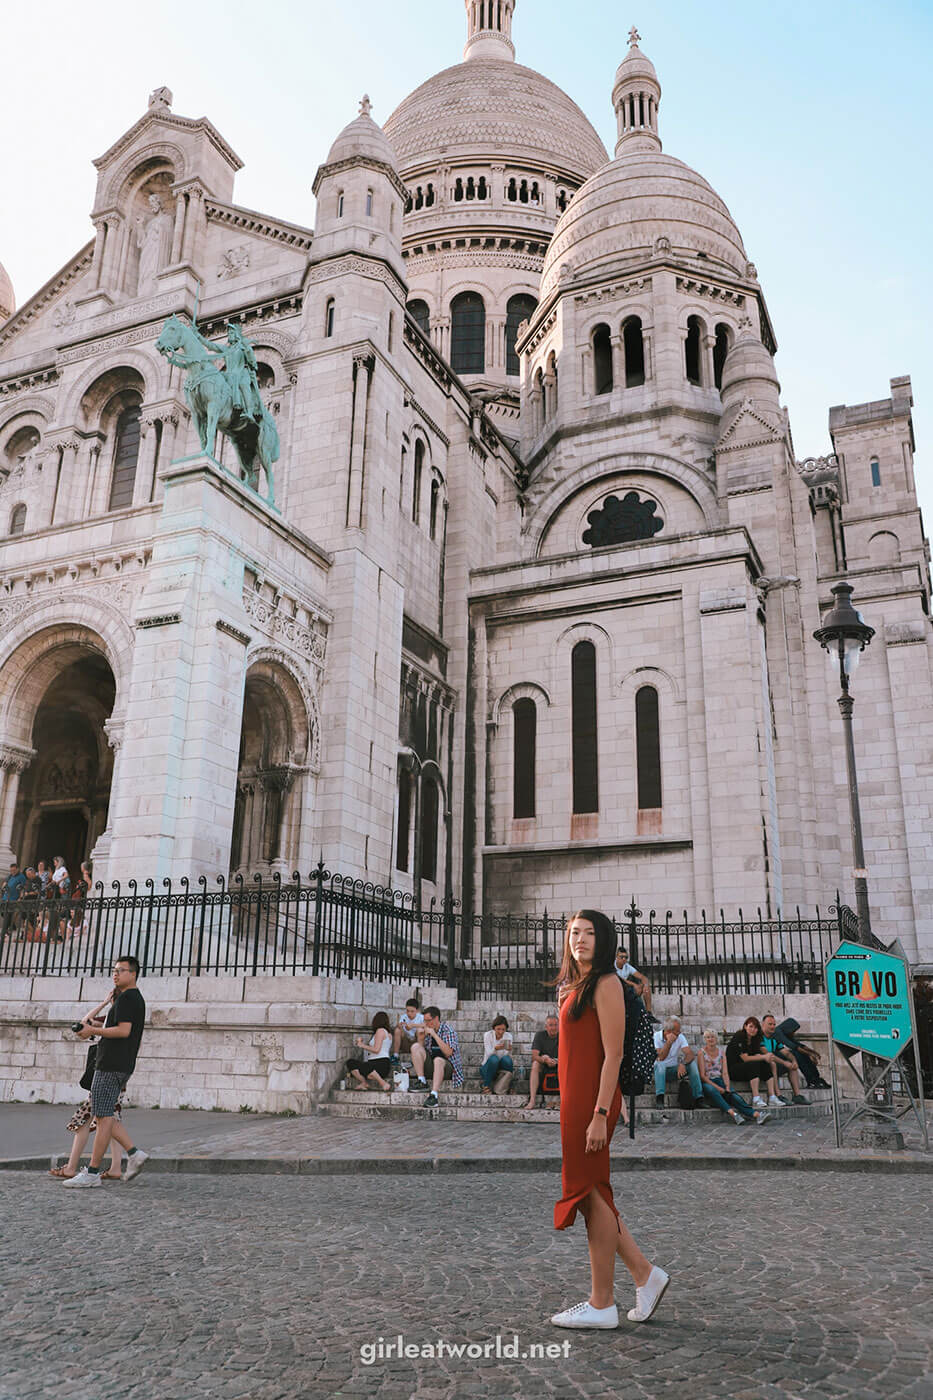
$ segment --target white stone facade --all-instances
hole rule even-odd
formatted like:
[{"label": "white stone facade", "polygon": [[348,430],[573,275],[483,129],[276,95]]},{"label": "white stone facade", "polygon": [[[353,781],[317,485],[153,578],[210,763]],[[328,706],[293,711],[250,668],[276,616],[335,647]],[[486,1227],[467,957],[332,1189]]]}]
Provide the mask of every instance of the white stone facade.
[{"label": "white stone facade", "polygon": [[[843,575],[877,634],[855,678],[856,728],[871,897],[878,931],[933,959],[933,728],[928,550],[915,497],[910,379],[892,379],[890,399],[830,411],[835,459],[797,463],[773,365],[775,338],[762,289],[726,205],[701,177],[661,150],[656,72],[634,41],[614,84],[620,138],[612,161],[579,108],[545,78],[514,62],[511,0],[469,1],[466,60],[425,83],[379,128],[365,100],[318,170],[314,231],[236,204],[237,155],[210,122],[176,116],[167,88],[155,91],[146,114],[99,159],[92,240],[19,309],[0,269],[0,861],[90,857],[105,882],[309,870],[317,860],[360,879],[462,900],[466,913],[589,906],[790,911],[847,894],[852,872],[842,742],[833,682],[812,633]],[[201,454],[180,378],[154,350],[163,321],[174,312],[214,335],[236,320],[256,347],[262,393],[282,440],[272,506],[234,478],[230,443]]]}]

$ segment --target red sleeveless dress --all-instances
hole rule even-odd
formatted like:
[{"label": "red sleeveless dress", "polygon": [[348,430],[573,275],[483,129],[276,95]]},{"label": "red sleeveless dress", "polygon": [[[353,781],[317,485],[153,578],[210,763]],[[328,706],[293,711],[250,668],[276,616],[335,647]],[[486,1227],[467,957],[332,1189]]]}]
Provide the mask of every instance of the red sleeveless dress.
[{"label": "red sleeveless dress", "polygon": [[618,1219],[611,1186],[609,1145],[621,1111],[621,1091],[617,1083],[609,1109],[606,1146],[597,1153],[586,1153],[586,1133],[596,1106],[604,1056],[598,1016],[593,1007],[587,1007],[578,1020],[569,1015],[577,994],[572,993],[564,999],[560,1010],[558,1060],[560,1092],[560,1119],[562,1154],[562,1198],[554,1207],[554,1227],[559,1230],[568,1228],[575,1220],[578,1206],[596,1187]]}]

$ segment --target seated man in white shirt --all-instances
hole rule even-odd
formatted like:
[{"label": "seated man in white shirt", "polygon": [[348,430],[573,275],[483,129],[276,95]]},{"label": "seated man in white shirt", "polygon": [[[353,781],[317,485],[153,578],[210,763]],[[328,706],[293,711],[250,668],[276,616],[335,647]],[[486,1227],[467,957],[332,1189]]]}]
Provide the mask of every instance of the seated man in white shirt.
[{"label": "seated man in white shirt", "polygon": [[409,1053],[413,1044],[418,1043],[423,1045],[425,1032],[424,1016],[420,1010],[418,1001],[412,997],[406,1003],[405,1012],[401,1015],[393,1033],[392,1058],[394,1063],[398,1063],[401,1055]]},{"label": "seated man in white shirt", "polygon": [[687,1076],[691,1088],[695,1108],[704,1102],[704,1094],[695,1055],[682,1031],[679,1019],[675,1017],[665,1021],[663,1028],[655,1033],[654,1040],[657,1058],[654,1068],[656,1103],[659,1108],[663,1108],[665,1091],[668,1079],[673,1077],[679,1080]]},{"label": "seated man in white shirt", "polygon": [[620,947],[616,955],[616,973],[622,981],[627,982],[641,999],[647,1015],[654,1024],[660,1024],[652,1014],[652,995],[650,985],[644,975],[629,962],[626,948]]}]

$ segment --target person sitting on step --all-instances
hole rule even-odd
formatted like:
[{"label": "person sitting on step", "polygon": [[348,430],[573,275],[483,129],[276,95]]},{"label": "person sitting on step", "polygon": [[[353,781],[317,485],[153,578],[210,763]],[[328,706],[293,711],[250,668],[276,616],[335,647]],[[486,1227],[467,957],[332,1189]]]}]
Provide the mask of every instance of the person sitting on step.
[{"label": "person sitting on step", "polygon": [[620,947],[616,954],[615,962],[617,976],[624,982],[628,983],[640,999],[650,1022],[656,1025],[661,1024],[652,1012],[652,994],[650,985],[646,977],[628,961],[628,953],[626,947]]},{"label": "person sitting on step", "polygon": [[371,1025],[371,1041],[367,1044],[363,1037],[356,1037],[354,1044],[363,1051],[363,1058],[352,1058],[347,1060],[346,1067],[355,1083],[354,1088],[363,1089],[369,1087],[367,1081],[373,1081],[383,1092],[391,1092],[392,1084],[387,1081],[391,1074],[390,1046],[392,1040],[389,1017],[384,1011],[374,1014]]},{"label": "person sitting on step", "polygon": [[425,1076],[428,1069],[431,1074],[431,1088],[423,1107],[438,1107],[438,1092],[445,1078],[450,1077],[454,1088],[460,1088],[464,1081],[463,1066],[457,1033],[453,1026],[447,1021],[441,1021],[440,1010],[435,1006],[428,1006],[424,1012],[425,1034],[424,1044],[416,1043],[412,1046],[411,1054],[418,1088],[428,1087]]},{"label": "person sitting on step", "polygon": [[796,1105],[808,1106],[809,1100],[800,1094],[800,1074],[795,1056],[792,1051],[777,1034],[776,1019],[772,1013],[767,1013],[762,1019],[763,1042],[766,1053],[773,1054],[779,1082],[781,1075],[789,1077],[792,1093],[791,1102]]},{"label": "person sitting on step", "polygon": [[665,1021],[662,1029],[654,1033],[654,1040],[657,1057],[654,1069],[656,1104],[658,1108],[664,1108],[664,1097],[668,1079],[673,1077],[679,1080],[687,1077],[693,1097],[694,1108],[704,1102],[703,1090],[695,1056],[682,1032],[681,1021],[675,1016]]},{"label": "person sitting on step", "polygon": [[512,1073],[514,1069],[512,1054],[513,1037],[508,1027],[508,1020],[500,1014],[493,1022],[491,1030],[485,1032],[483,1038],[484,1056],[480,1071],[483,1087],[482,1094],[491,1094],[498,1075],[504,1072]]},{"label": "person sitting on step", "polygon": [[697,1063],[705,1097],[728,1114],[741,1127],[747,1120],[754,1118],[760,1126],[771,1117],[767,1109],[752,1109],[741,1096],[732,1090],[729,1077],[729,1072],[724,1049],[720,1044],[716,1029],[708,1029],[704,1032],[703,1043],[697,1053]]},{"label": "person sitting on step", "polygon": [[[774,1060],[764,1049],[761,1024],[755,1016],[748,1016],[740,1030],[733,1035],[726,1048],[727,1064],[731,1081],[748,1082],[751,1088],[753,1107],[761,1110],[767,1106],[783,1107],[785,1102],[777,1094],[778,1083]],[[768,1096],[768,1105],[758,1090],[763,1080]]]},{"label": "person sitting on step", "polygon": [[400,1017],[393,1034],[392,1054],[394,1063],[399,1063],[401,1055],[409,1053],[415,1041],[424,1041],[424,1017],[419,1008],[419,1001],[413,996],[406,1003],[405,1011]]},{"label": "person sitting on step", "polygon": [[559,1043],[559,1022],[556,1014],[550,1014],[546,1019],[544,1029],[536,1032],[532,1044],[532,1062],[529,1074],[529,1099],[525,1107],[531,1109],[536,1107],[539,1092],[544,1088],[545,1093],[554,1091],[547,1088],[547,1080],[557,1084],[558,1051]]},{"label": "person sitting on step", "polygon": [[819,1052],[813,1047],[802,1042],[799,1037],[800,1023],[790,1016],[777,1025],[774,1034],[779,1043],[785,1046],[792,1052],[808,1087],[813,1088],[829,1089],[831,1086],[824,1078],[821,1071],[821,1058]]}]

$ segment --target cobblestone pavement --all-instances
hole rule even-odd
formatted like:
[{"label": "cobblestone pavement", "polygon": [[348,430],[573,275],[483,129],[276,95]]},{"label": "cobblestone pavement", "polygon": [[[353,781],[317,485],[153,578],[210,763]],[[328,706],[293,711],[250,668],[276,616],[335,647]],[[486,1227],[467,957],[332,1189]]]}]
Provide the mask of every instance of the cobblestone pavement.
[{"label": "cobblestone pavement", "polygon": [[[484,1161],[544,1158],[549,1162],[560,1155],[559,1127],[555,1124],[445,1122],[421,1118],[410,1122],[341,1119],[313,1116],[289,1119],[192,1112],[174,1113],[129,1109],[125,1121],[134,1140],[156,1155],[176,1157],[321,1159],[325,1161],[467,1159]],[[677,1125],[639,1126],[633,1143],[620,1128],[613,1142],[615,1159],[723,1158],[774,1156],[851,1161],[877,1161],[877,1155],[850,1145],[836,1150],[831,1117],[810,1121],[781,1120],[779,1114],[761,1128],[750,1126],[739,1129],[716,1113],[704,1112],[700,1122],[687,1128]],[[66,1106],[0,1105],[0,1156],[9,1159],[69,1150],[71,1136],[63,1129],[72,1110]],[[901,1120],[909,1148],[920,1149],[919,1131]],[[933,1166],[933,1155],[910,1151],[893,1155],[897,1161],[914,1158]]]},{"label": "cobblestone pavement", "polygon": [[[0,1172],[4,1306],[0,1314],[0,1400],[347,1400],[370,1396],[380,1400],[528,1400],[616,1395],[637,1400],[798,1400],[803,1397],[928,1400],[933,1394],[932,1204],[925,1178],[840,1174],[661,1172],[621,1182],[616,1199],[640,1243],[672,1273],[673,1285],[653,1322],[606,1333],[561,1332],[548,1325],[548,1314],[587,1295],[588,1273],[583,1226],[558,1235],[550,1226],[557,1176],[470,1175],[451,1180],[143,1176],[131,1186],[70,1193],[45,1177]],[[418,1359],[376,1359],[367,1366],[360,1348],[399,1336],[419,1348]],[[543,1343],[562,1347],[556,1359],[495,1357],[496,1335],[523,1352]],[[491,1347],[491,1356],[436,1359],[419,1352],[440,1340],[455,1346]],[[631,1305],[629,1277],[620,1269],[616,1292],[621,1307]]]}]

